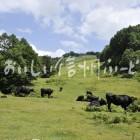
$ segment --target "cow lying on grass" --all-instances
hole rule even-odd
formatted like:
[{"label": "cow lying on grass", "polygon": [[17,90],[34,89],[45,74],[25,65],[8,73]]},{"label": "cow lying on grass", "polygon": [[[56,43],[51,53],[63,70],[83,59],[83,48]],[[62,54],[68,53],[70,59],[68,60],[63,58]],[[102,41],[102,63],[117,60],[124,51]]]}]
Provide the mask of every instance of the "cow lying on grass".
[{"label": "cow lying on grass", "polygon": [[100,98],[94,95],[93,94],[92,92],[88,91],[86,93],[86,97],[82,95],[77,97],[76,101],[81,101],[90,102],[89,105],[90,106],[101,106],[106,105],[106,102],[103,98],[99,99]]},{"label": "cow lying on grass", "polygon": [[86,94],[87,95],[91,95],[92,97],[93,93],[91,91],[87,91]]},{"label": "cow lying on grass", "polygon": [[76,100],[77,101],[85,101],[84,96],[82,95],[80,96],[78,96]]},{"label": "cow lying on grass", "polygon": [[10,87],[6,88],[1,89],[1,92],[4,94],[9,95],[7,94],[12,94],[12,88]]},{"label": "cow lying on grass", "polygon": [[49,88],[46,89],[42,88],[41,89],[41,97],[45,97],[47,94],[49,99],[50,98],[53,92],[53,90]]},{"label": "cow lying on grass", "polygon": [[106,105],[106,101],[102,98],[101,99],[95,100],[90,102],[89,105],[90,106],[95,106],[99,107],[105,105]]},{"label": "cow lying on grass", "polygon": [[[99,97],[95,96],[95,95],[93,95],[93,93],[91,91],[88,91],[86,92],[86,95],[84,96],[82,95],[77,97],[76,101],[86,101],[86,102],[91,102],[96,100],[99,100]],[[85,96],[87,96],[85,97]]]},{"label": "cow lying on grass", "polygon": [[33,92],[35,91],[31,88],[30,88],[23,86],[19,86],[21,87],[17,87],[15,91],[15,96],[20,97],[24,97],[28,96],[31,92]]},{"label": "cow lying on grass", "polygon": [[134,102],[136,99],[137,101],[137,98],[128,96],[129,95],[115,95],[111,93],[107,93],[106,96],[106,98],[108,106],[108,109],[111,113],[111,103],[116,104],[114,105],[120,106],[125,110],[126,110],[128,106]]},{"label": "cow lying on grass", "polygon": [[5,95],[1,96],[0,97],[1,98],[7,98],[7,96]]}]

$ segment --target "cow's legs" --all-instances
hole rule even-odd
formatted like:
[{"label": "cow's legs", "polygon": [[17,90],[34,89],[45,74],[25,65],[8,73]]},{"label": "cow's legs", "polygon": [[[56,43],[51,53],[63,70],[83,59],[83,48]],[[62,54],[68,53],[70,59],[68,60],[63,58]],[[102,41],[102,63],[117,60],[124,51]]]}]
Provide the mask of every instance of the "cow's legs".
[{"label": "cow's legs", "polygon": [[48,94],[48,98],[50,98],[50,95],[52,94]]},{"label": "cow's legs", "polygon": [[109,101],[108,105],[108,109],[111,113],[111,103]]},{"label": "cow's legs", "polygon": [[45,94],[41,93],[41,97],[44,97],[44,95]]}]

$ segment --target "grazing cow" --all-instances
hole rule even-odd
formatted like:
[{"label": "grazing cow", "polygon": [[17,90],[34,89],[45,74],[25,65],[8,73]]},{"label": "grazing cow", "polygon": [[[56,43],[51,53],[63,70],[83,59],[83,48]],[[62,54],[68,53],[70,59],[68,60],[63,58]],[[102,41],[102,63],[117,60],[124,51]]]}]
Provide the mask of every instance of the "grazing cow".
[{"label": "grazing cow", "polygon": [[59,92],[62,92],[63,91],[63,87],[60,87],[59,90]]},{"label": "grazing cow", "polygon": [[10,87],[6,88],[1,89],[1,92],[4,94],[11,94],[12,92],[12,88]]},{"label": "grazing cow", "polygon": [[136,100],[136,98],[135,97],[131,97],[127,95],[114,95],[110,93],[107,93],[106,96],[108,106],[108,110],[111,112],[111,103],[116,104],[114,105],[120,106],[125,110],[126,110],[128,106]]},{"label": "grazing cow", "polygon": [[76,100],[77,101],[85,101],[83,94],[82,96],[78,96]]},{"label": "grazing cow", "polygon": [[45,97],[45,95],[48,95],[48,98],[50,98],[52,93],[53,93],[53,90],[49,88],[46,89],[42,88],[41,89],[41,97]]},{"label": "grazing cow", "polygon": [[23,86],[19,86],[21,87],[17,87],[15,92],[15,96],[22,97],[26,97],[27,96],[32,92],[34,92],[34,89]]}]

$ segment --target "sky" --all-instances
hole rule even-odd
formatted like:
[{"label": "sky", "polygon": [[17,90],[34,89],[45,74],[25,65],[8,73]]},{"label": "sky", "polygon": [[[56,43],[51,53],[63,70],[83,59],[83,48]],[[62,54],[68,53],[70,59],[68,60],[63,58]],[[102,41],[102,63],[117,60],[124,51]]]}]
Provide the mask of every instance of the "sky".
[{"label": "sky", "polygon": [[53,57],[60,57],[65,53],[71,51],[79,52],[80,53],[90,51],[102,51],[105,45],[109,44],[110,39],[112,38],[117,31],[130,25],[136,25],[140,23],[140,0],[0,0],[0,34],[6,32],[9,34],[14,34],[19,38],[23,37],[27,39],[27,40],[36,52],[40,55],[49,55]]}]

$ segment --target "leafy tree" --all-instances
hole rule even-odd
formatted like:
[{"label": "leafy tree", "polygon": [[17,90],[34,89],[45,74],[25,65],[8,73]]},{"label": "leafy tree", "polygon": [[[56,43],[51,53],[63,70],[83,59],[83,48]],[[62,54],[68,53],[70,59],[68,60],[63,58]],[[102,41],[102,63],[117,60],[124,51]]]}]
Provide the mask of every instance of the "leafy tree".
[{"label": "leafy tree", "polygon": [[123,66],[127,66],[128,65],[128,61],[133,60],[131,61],[135,61],[137,57],[138,59],[140,55],[139,51],[140,49],[140,25],[136,25],[138,26],[130,26],[121,30],[114,35],[115,36],[111,38],[110,43],[110,44],[106,46],[104,50],[102,52],[100,56],[101,61],[107,61],[109,58],[112,59],[111,65],[114,66],[118,65],[119,67]]},{"label": "leafy tree", "polygon": [[[8,35],[5,33],[0,36],[0,83],[1,87],[0,88],[4,88],[6,87],[20,85],[25,84],[29,84],[33,78],[30,73],[30,69],[32,61],[33,59],[35,63],[34,66],[35,71],[40,70],[40,62],[38,56],[34,51],[27,41],[23,37],[22,39],[18,39],[15,35]],[[14,74],[10,74],[6,75],[4,73],[5,64],[4,66],[6,60],[11,60],[15,62],[16,62],[16,70]],[[21,69],[24,69],[25,66],[29,68],[28,69],[27,73],[25,73],[19,74],[17,69],[20,65]]]},{"label": "leafy tree", "polygon": [[41,56],[40,59],[40,61],[43,68],[45,66],[46,67],[45,72],[46,70],[46,73],[42,72],[42,76],[43,78],[47,78],[50,77],[51,73],[50,68],[51,70],[52,62],[52,58],[49,56]]},{"label": "leafy tree", "polygon": [[133,50],[134,49],[126,49],[123,54],[120,62],[120,65],[125,67],[129,67],[130,60],[131,61],[134,63],[136,62],[136,59],[134,54],[135,54]]}]

